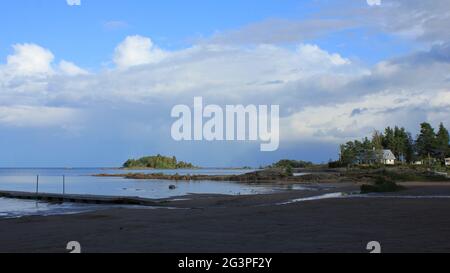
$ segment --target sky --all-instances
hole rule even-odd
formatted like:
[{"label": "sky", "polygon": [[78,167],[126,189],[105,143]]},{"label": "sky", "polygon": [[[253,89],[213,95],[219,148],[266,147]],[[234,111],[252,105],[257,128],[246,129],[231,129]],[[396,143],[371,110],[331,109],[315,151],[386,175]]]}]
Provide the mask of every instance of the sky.
[{"label": "sky", "polygon": [[[416,135],[420,123],[426,121],[436,126],[441,122],[450,127],[450,31],[450,0],[423,1],[419,0],[231,0],[227,1],[189,0],[142,1],[135,0],[16,0],[2,2],[0,23],[0,167],[75,167],[120,166],[126,159],[159,153],[208,167],[261,166],[284,158],[308,160],[320,163],[337,158],[339,144],[357,138],[362,138],[388,126],[403,126]],[[192,105],[195,96],[203,96],[205,104],[280,105],[280,148],[273,152],[261,152],[259,142],[178,142],[171,139],[172,107],[179,104]]]}]

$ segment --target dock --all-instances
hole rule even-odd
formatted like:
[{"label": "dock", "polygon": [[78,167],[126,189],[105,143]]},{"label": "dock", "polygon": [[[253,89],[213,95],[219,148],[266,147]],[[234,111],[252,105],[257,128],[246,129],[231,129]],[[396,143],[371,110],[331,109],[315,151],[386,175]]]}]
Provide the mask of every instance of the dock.
[{"label": "dock", "polygon": [[162,205],[158,202],[153,200],[137,197],[109,196],[89,195],[67,194],[43,193],[31,193],[27,192],[7,191],[0,191],[0,197],[17,199],[30,200],[43,201],[51,203],[72,203],[95,204],[101,204],[130,205],[155,206]]}]

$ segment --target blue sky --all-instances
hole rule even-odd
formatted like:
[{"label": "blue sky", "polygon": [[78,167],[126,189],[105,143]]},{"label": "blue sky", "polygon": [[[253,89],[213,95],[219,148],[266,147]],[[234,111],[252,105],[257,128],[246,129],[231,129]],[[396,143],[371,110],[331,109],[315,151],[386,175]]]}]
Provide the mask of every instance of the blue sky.
[{"label": "blue sky", "polygon": [[158,1],[152,1],[132,0],[128,1],[112,0],[84,0],[80,6],[68,6],[64,0],[26,0],[24,1],[6,1],[2,5],[2,15],[0,19],[2,33],[7,34],[2,37],[1,51],[3,56],[9,52],[11,44],[21,42],[33,42],[51,48],[54,53],[59,56],[68,56],[77,60],[82,65],[97,68],[101,62],[108,61],[115,46],[128,35],[135,34],[152,37],[154,41],[166,48],[177,48],[185,46],[193,39],[203,36],[208,37],[216,31],[231,29],[270,17],[283,17],[300,18],[310,13],[303,6],[312,6],[306,2],[284,0],[280,2],[251,0],[245,1],[210,1],[204,0],[184,1],[180,0]]},{"label": "blue sky", "polygon": [[[304,159],[322,163],[337,157],[338,144],[354,138],[364,137],[388,125],[401,125],[415,133],[421,121],[450,124],[448,112],[450,100],[448,84],[449,36],[447,29],[450,19],[445,12],[450,6],[449,1],[363,0],[346,1],[318,0],[311,1],[269,0],[195,1],[81,0],[80,5],[70,5],[64,0],[19,0],[3,2],[0,20],[0,156],[0,167],[118,166],[127,158],[156,153],[175,155],[184,160],[207,166],[263,165],[282,158]],[[175,142],[170,137],[170,108],[177,104],[192,104],[193,96],[203,96],[208,103],[224,104],[279,104],[281,109],[281,144],[279,151],[268,153],[259,152],[259,143],[203,143]]]},{"label": "blue sky", "polygon": [[[163,1],[150,1],[132,0],[125,2],[121,0],[84,0],[80,6],[70,6],[63,0],[22,0],[18,1],[6,1],[2,6],[3,13],[0,19],[1,40],[0,51],[2,58],[11,53],[11,45],[18,43],[35,43],[52,50],[55,55],[75,60],[80,66],[99,69],[110,61],[113,49],[127,36],[137,34],[149,37],[161,47],[168,49],[179,49],[190,45],[198,39],[209,37],[217,32],[232,30],[250,24],[272,18],[299,20],[320,16],[321,10],[334,7],[326,1],[271,0],[221,1],[196,0],[190,1],[175,0]],[[360,58],[364,61],[375,62],[383,58],[407,51],[412,46],[385,33],[368,33],[367,29],[355,27],[349,30],[310,40],[321,45],[324,49],[332,51],[339,50],[343,54]],[[360,1],[359,7],[368,6],[364,1]]]}]

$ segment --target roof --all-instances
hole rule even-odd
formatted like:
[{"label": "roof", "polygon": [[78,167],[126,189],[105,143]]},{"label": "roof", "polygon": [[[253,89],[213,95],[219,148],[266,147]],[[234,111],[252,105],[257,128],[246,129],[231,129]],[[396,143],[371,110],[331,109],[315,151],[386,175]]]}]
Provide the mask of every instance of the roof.
[{"label": "roof", "polygon": [[392,151],[390,150],[383,150],[383,160],[396,160],[396,158]]}]

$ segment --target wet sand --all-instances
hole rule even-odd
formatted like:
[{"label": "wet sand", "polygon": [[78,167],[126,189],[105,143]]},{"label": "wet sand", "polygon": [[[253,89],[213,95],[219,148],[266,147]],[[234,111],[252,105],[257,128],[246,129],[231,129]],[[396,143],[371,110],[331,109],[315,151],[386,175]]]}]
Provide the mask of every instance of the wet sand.
[{"label": "wet sand", "polygon": [[[251,196],[221,196],[203,195],[189,196],[190,200],[168,201],[166,205],[177,209],[160,208],[156,209],[112,209],[80,214],[43,217],[38,216],[0,220],[0,252],[66,252],[65,247],[68,241],[80,241],[83,252],[148,252],[152,253],[209,252],[258,252],[294,253],[303,252],[367,252],[366,246],[369,241],[380,241],[383,252],[450,252],[450,199],[369,198],[347,198],[320,200],[280,205],[276,204],[294,199],[339,191],[349,192],[358,188],[354,184],[325,191],[293,191]],[[429,184],[413,183],[407,190],[394,195],[410,196],[435,195],[450,196],[450,186],[438,183]]]}]

